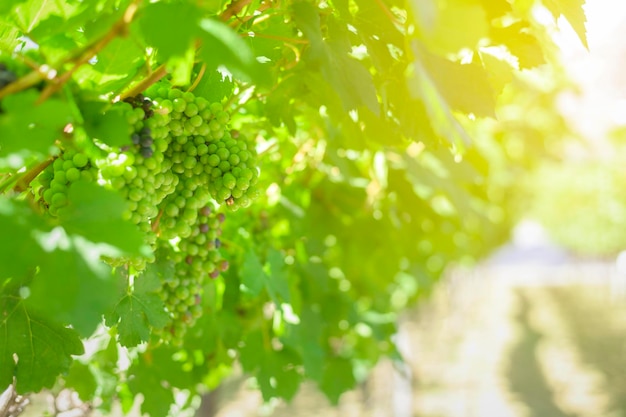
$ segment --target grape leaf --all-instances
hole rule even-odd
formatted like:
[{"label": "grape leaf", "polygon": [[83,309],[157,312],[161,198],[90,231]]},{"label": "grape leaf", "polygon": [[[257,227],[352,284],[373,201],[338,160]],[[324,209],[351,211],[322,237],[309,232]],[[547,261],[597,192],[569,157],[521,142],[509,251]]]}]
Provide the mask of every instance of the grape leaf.
[{"label": "grape leaf", "polygon": [[296,1],[292,6],[292,12],[294,20],[298,27],[309,41],[310,43],[310,48],[308,52],[308,58],[313,62],[321,61],[325,55],[323,38],[321,28],[321,23],[318,9],[311,3],[303,1]]},{"label": "grape leaf", "polygon": [[283,302],[290,302],[290,293],[289,284],[285,270],[284,256],[278,251],[272,248],[267,255],[267,264],[265,270],[266,283],[265,284],[270,295],[276,304],[279,305]]},{"label": "grape leaf", "polygon": [[86,102],[80,104],[81,111],[86,121],[84,127],[89,136],[96,138],[111,146],[119,146],[128,145],[131,143],[128,123],[121,107],[115,106],[107,109],[108,104],[103,102],[92,101]]},{"label": "grape leaf", "polygon": [[194,94],[205,98],[211,102],[219,102],[233,94],[234,84],[232,78],[225,76],[216,70],[207,70],[195,89]]},{"label": "grape leaf", "polygon": [[297,354],[289,348],[285,347],[281,350],[277,351],[267,347],[264,342],[262,331],[256,331],[249,334],[240,350],[240,360],[243,367],[246,372],[255,373],[264,399],[268,402],[271,398],[278,397],[290,400],[296,393],[302,378],[300,374],[297,372],[296,367],[301,364],[301,360]]},{"label": "grape leaf", "polygon": [[[20,33],[18,29],[14,26],[0,17],[0,51],[13,51],[19,43],[19,37]],[[0,4],[0,16],[2,13],[2,7]]]},{"label": "grape leaf", "polygon": [[120,38],[118,37],[109,43],[103,50],[99,52],[97,61],[94,68],[104,74],[126,74],[134,72],[135,68],[142,63],[142,57],[143,51],[133,38]]},{"label": "grape leaf", "polygon": [[433,131],[439,136],[446,139],[449,143],[462,147],[470,143],[470,137],[455,117],[444,98],[441,95],[433,81],[430,77],[430,73],[418,62],[416,62],[415,71],[415,78],[411,80],[412,93],[417,96],[421,97],[426,109]]},{"label": "grape leaf", "polygon": [[4,14],[9,12],[17,5],[25,2],[28,0],[5,0],[7,1],[0,2],[0,13]]},{"label": "grape leaf", "polygon": [[490,37],[494,43],[503,43],[514,56],[518,58],[519,68],[532,68],[544,64],[545,60],[543,50],[539,41],[536,37],[529,33],[529,24],[524,22],[518,22],[509,26],[501,28],[497,27],[492,27],[490,31]]},{"label": "grape leaf", "polygon": [[307,58],[312,68],[319,68],[325,80],[340,97],[345,110],[356,109],[361,106],[365,106],[376,115],[380,111],[375,89],[371,75],[365,66],[349,55],[351,48],[347,28],[334,20],[329,21],[329,42],[324,42],[321,31],[319,14],[317,8],[311,4],[303,2],[298,2],[293,5],[294,18],[304,35],[310,40],[310,48],[307,53]]},{"label": "grape leaf", "polygon": [[11,236],[11,239],[0,239],[0,283],[7,278],[11,278],[22,279],[28,272],[33,270],[37,264],[43,257],[44,253],[33,237],[33,229],[44,227],[42,223],[25,204],[12,201],[1,195],[0,200],[0,228],[4,236]]},{"label": "grape leaf", "polygon": [[480,117],[495,117],[495,101],[493,92],[486,72],[480,64],[476,63],[462,65],[431,54],[425,53],[421,55],[421,60],[431,79],[437,87],[439,92],[451,108],[466,113],[471,113]]},{"label": "grape leaf", "polygon": [[161,271],[158,265],[151,264],[143,274],[135,278],[133,290],[127,289],[122,298],[118,301],[113,310],[107,317],[107,325],[112,326],[117,324],[120,344],[131,348],[149,339],[151,326],[155,328],[162,328],[167,324],[169,317],[165,310],[163,302],[156,292],[161,286]]},{"label": "grape leaf", "polygon": [[561,15],[563,15],[571,25],[585,48],[589,49],[586,33],[585,22],[586,24],[586,16],[583,7],[585,0],[543,0],[543,4],[549,9],[555,18],[557,18]]},{"label": "grape leaf", "polygon": [[[192,45],[197,32],[197,22],[201,14],[199,10],[188,2],[170,3],[159,2],[149,4],[143,9],[141,18],[139,24],[142,33],[147,42],[158,51],[158,55],[164,60],[166,60],[173,56],[183,56]],[[164,30],[164,22],[168,22],[168,26],[177,29],[173,30]]]},{"label": "grape leaf", "polygon": [[275,397],[283,398],[288,401],[294,397],[300,385],[302,377],[296,368],[302,364],[299,356],[288,348],[286,347],[279,351],[266,352],[262,359],[260,369],[256,376],[260,386],[263,398],[267,401]]},{"label": "grape leaf", "polygon": [[58,99],[51,98],[40,104],[35,104],[39,94],[36,90],[31,89],[26,91],[10,95],[2,100],[2,107],[5,111],[0,117],[0,153],[5,155],[25,149],[44,154],[49,154],[55,140],[66,125],[72,121],[70,106],[65,102]]},{"label": "grape leaf", "polygon": [[100,252],[97,246],[77,236],[59,236],[59,229],[55,229],[49,234],[41,238],[51,242],[56,241],[58,245],[53,251],[40,262],[40,271],[34,278],[30,286],[30,296],[24,301],[30,309],[48,317],[52,317],[60,322],[71,324],[82,336],[86,337],[92,334],[95,329],[102,321],[103,313],[112,306],[115,295],[116,285],[110,270],[100,259]]},{"label": "grape leaf", "polygon": [[325,364],[323,378],[320,387],[322,390],[333,404],[337,404],[342,393],[354,387],[356,381],[354,376],[352,363],[348,359],[342,358],[331,358]]},{"label": "grape leaf", "polygon": [[270,83],[270,75],[266,67],[259,63],[253,53],[248,44],[233,30],[230,27],[219,21],[214,19],[202,19],[199,25],[200,29],[199,34],[203,43],[199,55],[207,65],[208,69],[215,69],[222,65],[226,67],[232,74],[246,81],[252,81],[258,84],[267,85]]},{"label": "grape leaf", "polygon": [[[71,355],[78,355],[83,353],[83,346],[75,330],[65,328],[29,310],[19,298],[0,294],[0,386],[9,386],[15,376],[17,383],[16,388],[18,392],[22,394],[39,390],[45,387],[52,387],[58,374],[67,371],[72,361]],[[17,358],[17,364],[14,359],[14,354]]]},{"label": "grape leaf", "polygon": [[300,324],[287,326],[289,330],[284,338],[280,338],[285,344],[298,351],[301,356],[306,376],[314,380],[321,381],[323,376],[323,367],[326,354],[322,342],[324,322],[320,314],[314,311],[306,304],[300,313]]},{"label": "grape leaf", "polygon": [[267,277],[262,265],[257,255],[252,250],[248,250],[245,255],[243,263],[240,270],[240,279],[245,291],[254,296],[259,295],[263,288],[264,288]]},{"label": "grape leaf", "polygon": [[456,53],[464,48],[475,49],[481,39],[487,37],[489,26],[487,20],[487,14],[482,6],[478,4],[469,4],[462,0],[455,0],[444,2],[437,2],[440,10],[432,10],[432,5],[430,1],[415,0],[414,10],[416,14],[416,21],[422,42],[427,45],[428,49],[441,54]]},{"label": "grape leaf", "polygon": [[78,394],[82,401],[89,401],[92,399],[98,388],[98,383],[89,365],[80,362],[76,360],[72,363],[68,375],[64,378],[67,385],[71,387]]},{"label": "grape leaf", "polygon": [[126,203],[120,195],[90,182],[81,180],[72,184],[68,191],[69,204],[59,212],[59,218],[63,226],[69,233],[78,234],[95,243],[106,243],[132,255],[149,255],[149,249],[144,243],[143,235],[137,227],[128,221],[122,220],[122,214],[126,208]]},{"label": "grape leaf", "polygon": [[143,393],[144,399],[141,405],[141,411],[151,416],[166,416],[174,400],[173,392],[169,389],[164,387],[163,380],[160,374],[156,372],[141,357],[138,363],[132,366],[128,372],[136,377],[129,382],[130,389],[136,394]]},{"label": "grape leaf", "polygon": [[141,393],[144,399],[141,405],[141,411],[151,416],[166,416],[174,399],[173,387],[185,389],[192,389],[195,383],[189,372],[183,370],[184,364],[173,360],[174,351],[167,347],[160,347],[148,351],[138,357],[129,369],[128,373],[133,376],[128,385],[131,391],[136,394]]}]

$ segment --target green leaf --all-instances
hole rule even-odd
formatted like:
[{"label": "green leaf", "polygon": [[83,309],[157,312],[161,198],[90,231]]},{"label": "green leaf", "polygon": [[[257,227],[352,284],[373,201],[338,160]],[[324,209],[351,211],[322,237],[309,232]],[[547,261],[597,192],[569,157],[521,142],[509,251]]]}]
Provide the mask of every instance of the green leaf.
[{"label": "green leaf", "polygon": [[283,350],[268,352],[264,355],[260,369],[256,376],[258,383],[259,383],[264,400],[268,401],[273,398],[278,397],[290,401],[296,394],[302,380],[302,377],[297,370],[297,366],[300,365],[301,361],[297,354],[286,348],[281,349]]},{"label": "green leaf", "polygon": [[18,6],[14,11],[13,16],[19,27],[25,34],[29,34],[38,23],[54,13],[63,13],[65,14],[71,12],[74,6],[48,0],[28,0]]},{"label": "green leaf", "polygon": [[144,242],[144,235],[134,224],[122,219],[122,214],[126,208],[126,201],[117,193],[94,184],[82,180],[71,184],[68,190],[68,205],[59,211],[59,219],[68,233],[80,235],[95,243],[106,243],[115,247],[126,253],[134,255],[149,255],[149,249]]},{"label": "green leaf", "polygon": [[318,9],[311,2],[301,1],[296,1],[292,6],[292,12],[294,20],[299,28],[310,43],[310,49],[308,52],[309,59],[312,61],[321,61],[325,55],[323,38],[321,28],[321,23]]},{"label": "green leaf", "polygon": [[[197,23],[201,14],[199,10],[188,2],[167,3],[163,2],[157,3],[150,3],[143,9],[139,24],[142,34],[149,45],[157,49],[158,54],[163,60],[167,60],[171,57],[176,56],[184,56],[187,50],[192,47],[194,39],[197,34]],[[168,31],[167,27],[173,29]]]},{"label": "green leaf", "polygon": [[255,330],[248,333],[245,337],[242,344],[239,348],[239,360],[245,372],[254,372],[261,365],[265,353],[265,349],[262,330]]},{"label": "green leaf", "polygon": [[467,113],[472,113],[479,117],[495,117],[495,103],[494,94],[490,84],[488,76],[484,68],[478,62],[464,65],[444,59],[434,55],[425,53],[419,57],[428,73],[429,78],[433,81],[441,95],[446,101],[451,109]]},{"label": "green leaf", "polygon": [[[1,17],[0,18],[0,51],[10,53],[15,50],[16,46],[19,44],[19,40],[20,32],[15,26],[11,24]],[[2,9],[3,5],[0,5],[0,14],[3,14]]]},{"label": "green leaf", "polygon": [[98,382],[88,364],[85,364],[78,361],[74,361],[67,376],[64,378],[67,385],[71,387],[78,394],[82,401],[89,401],[92,399],[98,388]]},{"label": "green leaf", "polygon": [[40,263],[40,271],[34,278],[30,287],[30,296],[24,301],[30,309],[48,317],[52,317],[60,322],[70,324],[84,337],[90,336],[102,320],[103,314],[111,308],[115,299],[116,283],[108,267],[101,261],[99,247],[79,237],[66,237],[60,229],[54,229],[50,234],[40,236],[41,241],[47,241],[54,250]]},{"label": "green leaf", "polygon": [[324,368],[324,375],[320,387],[330,400],[332,404],[337,404],[341,395],[355,386],[356,382],[353,371],[353,367],[350,360],[343,358],[332,358],[327,361]]},{"label": "green leaf", "polygon": [[174,401],[174,389],[176,388],[192,390],[199,381],[195,381],[191,374],[183,369],[185,363],[174,360],[175,351],[168,347],[161,346],[149,350],[139,356],[128,370],[128,374],[133,376],[128,384],[131,391],[135,394],[142,394],[144,399],[141,405],[141,411],[151,416],[167,416],[170,408]]},{"label": "green leaf", "polygon": [[[151,416],[167,416],[170,408],[174,401],[174,395],[171,389],[166,388],[163,383],[164,378],[156,367],[163,367],[171,365],[171,359],[166,359],[164,362],[156,363],[141,356],[138,361],[129,370],[129,374],[135,377],[128,383],[131,389],[135,394],[143,394],[144,399],[141,405],[141,411]],[[180,369],[174,369],[170,372],[180,372]]]},{"label": "green leaf", "polygon": [[266,285],[271,297],[278,306],[283,302],[289,303],[291,298],[288,279],[284,267],[285,269],[284,255],[280,252],[274,249],[271,249],[268,254],[267,259],[266,278],[267,280]]},{"label": "green leaf", "polygon": [[240,277],[243,290],[253,296],[259,295],[265,285],[265,283],[268,278],[264,271],[263,266],[255,252],[249,249],[245,254],[243,263],[240,270]]},{"label": "green leaf", "polygon": [[125,75],[129,73],[134,73],[138,65],[141,65],[142,61],[143,50],[139,46],[135,40],[129,37],[122,38],[118,37],[110,42],[103,50],[98,53],[97,57],[97,61],[93,68],[104,74],[108,74]]},{"label": "green leaf", "polygon": [[200,38],[202,41],[202,47],[199,53],[207,67],[212,70],[218,68],[221,64],[225,67],[234,75],[246,81],[251,81],[263,85],[268,85],[270,81],[269,73],[266,67],[259,63],[248,45],[237,33],[224,23],[214,19],[202,19],[200,22]]},{"label": "green leaf", "polygon": [[11,11],[17,5],[25,2],[28,0],[5,0],[7,1],[0,2],[0,13],[7,13]]},{"label": "green leaf", "polygon": [[280,339],[286,344],[299,352],[304,368],[306,377],[321,382],[323,376],[324,364],[326,353],[323,347],[324,326],[325,322],[319,313],[312,310],[309,305],[305,305],[300,313],[300,324],[289,325],[289,331],[286,337]]},{"label": "green leaf", "polygon": [[324,42],[321,31],[319,13],[316,7],[309,3],[298,2],[293,5],[294,19],[310,43],[310,48],[307,52],[307,60],[313,69],[319,68],[324,79],[340,97],[345,110],[352,110],[364,106],[377,115],[380,110],[372,77],[367,68],[359,61],[349,55],[351,48],[347,26],[333,19],[328,22],[329,38],[328,42]]},{"label": "green leaf", "polygon": [[239,350],[240,354],[240,361],[244,370],[250,373],[254,373],[261,389],[264,400],[268,401],[272,398],[279,397],[289,400],[294,396],[303,377],[297,372],[296,367],[301,364],[301,360],[297,354],[289,348],[286,347],[279,351],[276,351],[268,347],[264,342],[262,330],[258,330],[248,334],[243,345]]},{"label": "green leaf", "polygon": [[442,54],[457,53],[464,48],[475,49],[481,39],[487,37],[489,27],[485,10],[480,4],[470,4],[463,0],[452,0],[444,2],[436,2],[439,7],[435,10],[430,0],[413,0],[413,9],[415,13],[417,26],[421,41],[432,51]]},{"label": "green leaf", "polygon": [[414,78],[410,79],[413,94],[421,99],[426,109],[433,131],[441,137],[446,139],[449,143],[462,148],[470,143],[470,137],[453,114],[448,104],[437,88],[430,76],[430,72],[425,69],[420,62],[416,62]]},{"label": "green leaf", "polygon": [[11,95],[2,100],[2,107],[4,113],[0,115],[0,155],[7,155],[24,149],[47,155],[52,151],[54,142],[67,124],[72,122],[70,106],[65,102],[55,98],[51,98],[40,104],[36,104],[39,94],[36,90],[32,89]]},{"label": "green leaf", "polygon": [[123,109],[119,106],[115,106],[109,107],[108,103],[93,101],[80,104],[81,111],[86,121],[84,127],[89,136],[98,139],[111,146],[122,146],[131,144],[129,128]]},{"label": "green leaf", "polygon": [[161,288],[163,271],[159,265],[151,264],[143,274],[135,278],[133,290],[126,290],[124,296],[120,299],[106,319],[108,326],[117,325],[120,343],[127,347],[132,347],[149,339],[151,328],[162,328],[168,323],[169,317],[165,310],[164,303],[156,292]]},{"label": "green leaf", "polygon": [[519,67],[522,69],[527,68],[532,68],[544,64],[545,60],[543,49],[541,44],[537,38],[530,33],[530,27],[528,23],[524,22],[518,22],[514,24],[503,28],[491,27],[490,36],[494,43],[500,43],[506,46],[513,55],[518,58]]},{"label": "green leaf", "polygon": [[17,382],[16,389],[21,394],[38,391],[45,387],[51,388],[60,373],[67,371],[72,361],[71,355],[78,355],[83,353],[83,346],[77,334],[74,330],[63,327],[47,318],[41,316],[28,309],[19,298],[0,294],[0,386],[9,386],[15,376]]},{"label": "green leaf", "polygon": [[25,204],[12,201],[0,195],[0,228],[4,236],[11,236],[11,239],[0,239],[0,283],[9,278],[22,279],[29,272],[33,272],[37,265],[44,257],[43,251],[33,236],[33,232],[39,228],[44,228],[43,224]]},{"label": "green leaf", "polygon": [[488,49],[480,50],[480,57],[486,71],[487,71],[490,84],[494,93],[494,97],[497,97],[514,78],[514,67],[509,61],[502,59],[497,55],[492,53]]},{"label": "green leaf", "polygon": [[231,77],[224,76],[223,74],[216,70],[207,70],[195,89],[194,94],[205,98],[211,102],[221,102],[226,98],[232,95],[234,87],[234,83]]},{"label": "green leaf", "polygon": [[347,110],[357,109],[362,106],[367,107],[373,114],[378,115],[380,111],[372,76],[362,63],[349,56],[347,51],[344,50],[336,44],[333,43],[329,45],[327,58],[324,62],[321,72],[326,79],[341,98],[344,108]]},{"label": "green leaf", "polygon": [[578,36],[581,42],[585,48],[589,49],[586,33],[585,22],[586,24],[586,17],[582,6],[585,4],[585,0],[543,0],[543,4],[549,9],[555,18],[555,19],[562,15],[567,19]]}]

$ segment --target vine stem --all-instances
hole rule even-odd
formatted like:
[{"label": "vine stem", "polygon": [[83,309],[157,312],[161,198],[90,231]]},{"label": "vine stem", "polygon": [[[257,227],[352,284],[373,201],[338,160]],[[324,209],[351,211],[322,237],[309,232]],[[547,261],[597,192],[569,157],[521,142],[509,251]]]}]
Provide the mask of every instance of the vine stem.
[{"label": "vine stem", "polygon": [[4,193],[7,189],[13,185],[13,183],[17,182],[13,188],[14,191],[19,192],[25,191],[32,180],[42,171],[53,162],[56,157],[52,157],[45,161],[44,161],[25,171],[14,175],[10,175],[10,176],[0,183],[0,194]]},{"label": "vine stem", "polygon": [[154,222],[151,227],[152,231],[156,233],[158,231],[160,220],[163,214],[163,209],[161,209],[158,214]]},{"label": "vine stem", "polygon": [[192,92],[198,85],[202,79],[206,71],[207,66],[204,62],[201,67],[198,75],[195,79],[191,86],[187,89],[188,92]]},{"label": "vine stem", "polygon": [[4,193],[4,191],[12,185],[20,176],[19,174],[13,175],[8,174],[10,175],[0,183],[0,194]]},{"label": "vine stem", "polygon": [[57,157],[51,157],[45,161],[41,162],[31,169],[18,179],[16,184],[13,189],[17,192],[22,192],[26,190],[34,178],[51,164],[52,164]]},{"label": "vine stem", "polygon": [[230,3],[226,10],[220,14],[220,19],[225,22],[229,20],[231,17],[235,16],[247,5],[251,4],[252,0],[237,0]]},{"label": "vine stem", "polygon": [[146,78],[129,90],[123,93],[120,97],[122,99],[135,96],[140,93],[144,91],[149,87],[167,75],[167,71],[166,64],[162,64]]},{"label": "vine stem", "polygon": [[86,63],[96,55],[117,36],[126,34],[128,26],[132,20],[140,4],[144,0],[134,0],[126,9],[121,19],[101,38],[84,48],[82,52],[77,54],[69,62],[75,62],[72,68],[56,78],[50,76],[52,70],[44,71],[43,67],[39,67],[10,84],[0,90],[0,99],[23,90],[30,88],[46,78],[51,78],[51,84],[44,88],[37,102],[39,104],[44,101],[63,86],[70,78],[78,68]]},{"label": "vine stem", "polygon": [[120,35],[125,36],[127,32],[127,27],[131,22],[142,0],[134,0],[127,8],[124,13],[121,20],[115,23],[113,27],[101,38],[89,46],[74,62],[73,67],[57,78],[53,79],[53,83],[47,86],[42,92],[36,104],[41,103],[62,87],[81,66],[85,64],[96,55],[114,39]]}]

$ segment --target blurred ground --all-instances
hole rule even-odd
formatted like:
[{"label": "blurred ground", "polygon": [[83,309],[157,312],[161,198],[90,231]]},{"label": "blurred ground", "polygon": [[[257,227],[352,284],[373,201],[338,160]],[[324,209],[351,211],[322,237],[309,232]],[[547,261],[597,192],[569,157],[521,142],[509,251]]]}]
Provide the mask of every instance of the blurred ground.
[{"label": "blurred ground", "polygon": [[259,394],[248,389],[241,379],[232,381],[211,399],[218,411],[198,415],[219,417],[286,416],[366,417],[626,417],[626,299],[622,277],[618,275],[613,262],[592,262],[577,260],[551,245],[542,237],[522,233],[513,243],[495,254],[489,262],[473,270],[453,272],[439,287],[437,292],[418,309],[408,312],[403,321],[398,341],[407,359],[406,369],[395,369],[390,362],[382,362],[366,382],[342,398],[338,408],[332,408],[313,386],[305,386],[291,404],[262,405]]}]

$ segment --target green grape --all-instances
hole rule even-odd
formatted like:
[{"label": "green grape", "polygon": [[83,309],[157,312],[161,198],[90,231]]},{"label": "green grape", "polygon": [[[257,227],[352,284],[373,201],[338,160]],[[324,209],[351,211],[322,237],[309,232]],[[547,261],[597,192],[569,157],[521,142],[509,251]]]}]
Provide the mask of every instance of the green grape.
[{"label": "green grape", "polygon": [[[44,209],[46,209],[50,215],[57,216],[60,209],[66,207],[69,203],[67,195],[69,188],[71,184],[81,179],[85,179],[92,182],[95,177],[97,169],[91,165],[87,156],[72,149],[66,149],[57,157],[53,163],[43,170],[38,177],[39,181],[42,186],[39,191],[40,201]],[[75,164],[75,160],[79,161],[80,167]],[[83,175],[89,173],[89,178]]]}]

